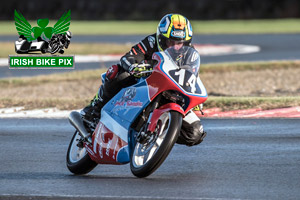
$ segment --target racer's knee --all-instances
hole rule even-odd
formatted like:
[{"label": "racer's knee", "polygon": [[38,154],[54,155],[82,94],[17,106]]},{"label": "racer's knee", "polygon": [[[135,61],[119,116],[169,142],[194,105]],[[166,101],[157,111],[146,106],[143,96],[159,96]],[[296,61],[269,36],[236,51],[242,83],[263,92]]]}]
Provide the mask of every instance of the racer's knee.
[{"label": "racer's knee", "polygon": [[182,122],[182,127],[178,138],[176,143],[180,144],[184,144],[188,146],[191,146],[196,145],[201,143],[206,135],[206,132],[204,132],[203,127],[199,119],[199,121],[192,122],[191,124],[185,121]]},{"label": "racer's knee", "polygon": [[132,76],[119,65],[113,65],[107,70],[104,84],[100,87],[99,92],[98,91],[99,96],[103,97],[103,99],[108,99],[108,100],[118,93],[121,89],[127,87],[136,83],[136,81],[133,76]]},{"label": "racer's knee", "polygon": [[135,83],[135,79],[130,73],[126,71],[118,64],[119,65],[113,65],[107,70],[105,79],[105,83],[108,82],[110,83],[107,85],[113,85],[113,87],[119,87],[121,88],[126,87]]},{"label": "racer's knee", "polygon": [[107,80],[105,81],[110,81],[114,79],[115,79],[115,78],[117,75],[119,71],[119,69],[118,65],[111,65],[113,66],[109,67],[106,73],[105,79]]}]

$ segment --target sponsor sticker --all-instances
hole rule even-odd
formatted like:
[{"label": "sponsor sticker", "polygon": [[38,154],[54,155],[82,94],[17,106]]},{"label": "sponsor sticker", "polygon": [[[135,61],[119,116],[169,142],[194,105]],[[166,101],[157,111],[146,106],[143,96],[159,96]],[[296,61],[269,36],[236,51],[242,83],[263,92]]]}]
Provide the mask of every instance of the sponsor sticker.
[{"label": "sponsor sticker", "polygon": [[183,31],[172,31],[171,34],[173,37],[178,37],[182,38],[185,37],[185,32]]},{"label": "sponsor sticker", "polygon": [[135,97],[136,93],[136,89],[134,88],[129,88],[127,89],[126,89],[123,95],[120,100],[118,100],[115,104],[115,106],[133,107],[142,107],[143,103],[140,101],[133,101],[131,100]]}]

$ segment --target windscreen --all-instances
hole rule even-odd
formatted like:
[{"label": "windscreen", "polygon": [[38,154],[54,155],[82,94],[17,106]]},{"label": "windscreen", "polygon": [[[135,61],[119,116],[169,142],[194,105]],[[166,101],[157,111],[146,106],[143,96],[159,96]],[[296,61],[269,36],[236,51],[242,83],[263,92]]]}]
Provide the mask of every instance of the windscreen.
[{"label": "windscreen", "polygon": [[185,69],[198,76],[198,74],[200,66],[200,56],[198,52],[194,48],[187,46],[183,46],[183,47],[178,50],[177,50],[173,47],[171,47],[165,50],[166,53],[177,66],[182,69]]}]

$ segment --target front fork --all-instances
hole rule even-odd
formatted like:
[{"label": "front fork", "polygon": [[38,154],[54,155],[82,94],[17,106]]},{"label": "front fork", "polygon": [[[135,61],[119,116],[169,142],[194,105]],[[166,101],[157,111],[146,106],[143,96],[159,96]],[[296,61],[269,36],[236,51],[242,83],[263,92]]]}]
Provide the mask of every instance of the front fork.
[{"label": "front fork", "polygon": [[161,95],[158,95],[154,101],[153,101],[151,106],[149,110],[146,111],[145,115],[148,116],[147,122],[145,124],[141,129],[137,135],[136,140],[138,142],[142,144],[143,144],[149,140],[151,138],[152,132],[148,131],[148,126],[150,125],[153,113],[153,111],[157,108],[158,108],[160,100],[161,100]]},{"label": "front fork", "polygon": [[204,115],[203,108],[203,103],[199,105],[201,114]]}]

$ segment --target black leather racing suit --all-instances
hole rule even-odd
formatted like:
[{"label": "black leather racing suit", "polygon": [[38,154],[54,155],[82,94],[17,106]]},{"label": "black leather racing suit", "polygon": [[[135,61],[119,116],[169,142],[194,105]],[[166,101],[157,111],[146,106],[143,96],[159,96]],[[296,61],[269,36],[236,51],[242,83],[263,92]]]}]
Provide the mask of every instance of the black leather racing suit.
[{"label": "black leather racing suit", "polygon": [[[137,44],[132,47],[130,51],[123,56],[120,60],[120,65],[110,67],[106,75],[105,85],[104,83],[99,90],[98,95],[99,99],[103,102],[103,106],[107,102],[123,88],[132,85],[137,82],[135,78],[129,74],[129,69],[131,64],[145,62],[151,62],[152,54],[158,51],[156,33],[148,36],[141,41]],[[203,130],[200,120],[193,111],[189,111],[189,113],[183,118],[181,131],[177,141],[177,143],[181,144],[185,144],[189,146],[198,144],[202,141],[206,134]]]}]

